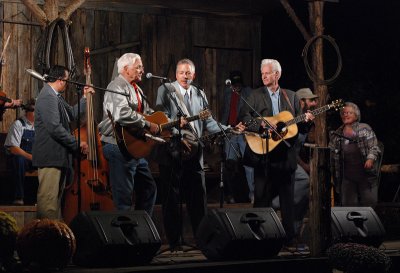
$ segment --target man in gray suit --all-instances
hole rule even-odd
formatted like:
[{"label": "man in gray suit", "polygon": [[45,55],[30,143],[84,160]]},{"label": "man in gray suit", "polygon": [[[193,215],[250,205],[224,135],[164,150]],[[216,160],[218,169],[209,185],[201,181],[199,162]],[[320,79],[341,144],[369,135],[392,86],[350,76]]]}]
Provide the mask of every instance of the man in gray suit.
[{"label": "man in gray suit", "polygon": [[[38,167],[38,173],[39,185],[37,195],[37,218],[61,219],[61,200],[66,181],[72,167],[72,155],[80,150],[84,153],[87,153],[88,146],[86,142],[80,142],[80,148],[77,144],[77,141],[71,133],[69,123],[78,117],[78,104],[73,107],[68,104],[61,95],[66,90],[69,73],[68,69],[62,66],[54,65],[49,72],[49,82],[45,83],[36,101],[35,114],[35,140],[32,151],[32,162],[33,166]],[[85,95],[80,100],[81,115],[85,111],[86,100]],[[93,88],[85,87],[84,94],[88,92],[94,93]]]},{"label": "man in gray suit", "polygon": [[[178,158],[173,158],[170,154],[164,153],[164,159],[159,159],[160,176],[162,180],[162,197],[164,226],[169,244],[172,250],[175,250],[181,246],[182,240],[182,226],[179,225],[181,217],[178,204],[181,198],[185,200],[191,222],[193,233],[196,234],[197,229],[207,209],[205,177],[203,169],[203,150],[200,148],[196,151],[194,156],[186,160]],[[205,92],[191,84],[195,77],[195,65],[190,59],[182,59],[177,63],[176,72],[176,81],[172,83],[167,83],[160,86],[158,90],[156,106],[163,110],[170,120],[177,120],[179,116],[177,105],[182,109],[184,115],[189,116],[197,115],[208,106]],[[211,133],[215,133],[221,131],[216,121],[211,117],[204,120],[198,120],[190,122],[196,133],[200,138],[204,129]],[[184,141],[185,148],[189,149],[193,149],[188,142]],[[236,127],[243,129],[241,124]],[[171,151],[176,153],[179,154],[179,151]],[[223,126],[224,130],[228,127]],[[182,146],[178,143],[177,147]]]},{"label": "man in gray suit", "polygon": [[[253,153],[247,146],[246,149],[244,159],[245,164],[251,164],[254,168],[255,189],[254,196],[254,207],[271,207],[272,198],[276,195],[279,195],[281,206],[282,223],[287,235],[287,240],[286,244],[291,245],[295,235],[294,228],[294,175],[297,165],[295,143],[296,137],[287,140],[289,147],[283,143],[278,144],[272,151],[267,151],[267,156],[260,155]],[[293,91],[287,90],[280,87],[278,82],[281,76],[282,70],[278,61],[271,59],[264,59],[261,63],[261,75],[264,86],[254,90],[250,94],[248,98],[249,103],[262,117],[268,117],[277,115],[283,111],[288,111],[295,117],[302,114],[299,100]],[[253,111],[248,105],[244,105],[241,109],[239,116],[239,120],[246,122],[255,117]],[[258,120],[258,124],[250,126],[249,130],[257,132],[263,132],[270,129],[264,121]],[[306,113],[307,117],[312,114]]]},{"label": "man in gray suit", "polygon": [[[149,168],[146,158],[127,158],[122,154],[117,145],[112,123],[108,116],[108,111],[110,112],[114,120],[123,126],[129,127],[144,128],[153,134],[159,133],[159,126],[147,120],[145,115],[154,112],[149,106],[142,91],[138,85],[142,78],[144,69],[141,58],[138,54],[132,53],[126,53],[117,60],[118,72],[119,75],[110,82],[107,89],[115,91],[120,93],[105,92],[103,104],[103,119],[99,126],[99,131],[101,135],[101,141],[104,143],[103,148],[103,153],[108,162],[110,171],[110,178],[114,205],[117,209],[126,211],[134,208],[138,210],[146,210],[150,216],[152,213],[156,198],[157,190],[156,185]],[[135,198],[135,206],[133,206],[133,195],[134,189],[136,193]],[[122,95],[123,94],[128,94],[128,96]]]}]

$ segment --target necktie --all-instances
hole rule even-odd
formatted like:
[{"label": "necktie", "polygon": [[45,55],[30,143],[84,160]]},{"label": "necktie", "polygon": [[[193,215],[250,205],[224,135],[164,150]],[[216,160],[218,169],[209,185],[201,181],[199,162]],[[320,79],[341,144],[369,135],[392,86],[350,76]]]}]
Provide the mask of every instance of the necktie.
[{"label": "necktie", "polygon": [[188,91],[186,91],[184,97],[184,102],[186,107],[189,112],[190,112],[190,101]]},{"label": "necktie", "polygon": [[132,83],[132,85],[134,88],[136,94],[137,100],[138,101],[137,112],[143,113],[141,112],[143,112],[142,109],[142,104],[140,96],[137,85],[134,83]]}]

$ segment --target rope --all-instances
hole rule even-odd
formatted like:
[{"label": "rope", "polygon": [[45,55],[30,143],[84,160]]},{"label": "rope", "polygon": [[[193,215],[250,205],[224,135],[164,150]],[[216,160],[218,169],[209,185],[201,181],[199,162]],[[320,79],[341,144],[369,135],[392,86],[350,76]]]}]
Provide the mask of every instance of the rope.
[{"label": "rope", "polygon": [[[340,73],[342,68],[342,59],[339,48],[335,41],[332,37],[325,35],[317,35],[308,40],[308,41],[304,47],[302,53],[303,60],[306,70],[307,73],[309,77],[312,81],[318,83],[316,84],[327,85],[332,84],[336,79]],[[338,61],[338,65],[336,71],[332,77],[326,80],[319,78],[312,70],[309,64],[308,59],[308,55],[309,49],[311,46],[317,39],[324,39],[331,43],[334,48],[335,49]]]},{"label": "rope", "polygon": [[57,29],[59,28],[61,32],[63,43],[64,52],[65,60],[65,65],[70,71],[70,77],[73,78],[76,72],[76,66],[73,55],[71,44],[69,37],[68,29],[68,25],[63,19],[59,18],[48,25],[42,35],[41,40],[38,47],[37,56],[38,62],[37,64],[39,69],[38,70],[48,74],[51,64],[50,58],[55,56],[51,49],[55,49],[54,41],[57,39]]}]

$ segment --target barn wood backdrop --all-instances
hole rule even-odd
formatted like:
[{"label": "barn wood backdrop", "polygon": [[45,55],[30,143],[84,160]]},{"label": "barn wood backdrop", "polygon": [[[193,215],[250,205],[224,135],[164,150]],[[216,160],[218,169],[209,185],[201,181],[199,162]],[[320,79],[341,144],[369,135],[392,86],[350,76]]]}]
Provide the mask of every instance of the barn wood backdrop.
[{"label": "barn wood backdrop", "polygon": [[[254,7],[243,8],[241,1],[232,1],[228,7],[221,1],[202,1],[200,9],[194,1],[168,1],[169,8],[159,7],[164,1],[93,1],[87,0],[70,17],[69,33],[78,73],[81,76],[76,79],[83,79],[83,55],[85,46],[91,49],[92,74],[93,84],[105,88],[110,81],[116,58],[127,52],[134,52],[141,55],[146,71],[174,79],[175,63],[182,58],[191,58],[196,65],[197,82],[205,88],[211,109],[218,119],[222,107],[224,82],[231,70],[242,70],[247,85],[254,86],[259,84],[259,66],[261,47],[261,17],[254,14]],[[43,28],[25,5],[20,0],[0,1],[0,16],[3,20],[0,30],[2,39],[1,49],[10,34],[10,40],[5,55],[5,62],[3,66],[2,81],[3,89],[10,98],[20,98],[26,101],[31,97],[36,97],[42,85],[39,81],[31,77],[25,72],[25,68],[34,68],[37,61],[36,52]],[[151,103],[155,102],[157,88],[160,83],[156,80],[143,79],[141,84]],[[4,119],[1,123],[1,132],[6,132],[12,122],[21,114],[21,110],[15,111],[8,110],[4,115]],[[60,38],[54,47],[57,62],[64,65],[63,46]],[[102,92],[97,91],[95,101],[96,121],[101,120],[102,112],[101,108]],[[65,95],[70,104],[77,101],[73,87]],[[69,1],[59,1],[60,12]],[[45,2],[37,1],[40,7]]]}]

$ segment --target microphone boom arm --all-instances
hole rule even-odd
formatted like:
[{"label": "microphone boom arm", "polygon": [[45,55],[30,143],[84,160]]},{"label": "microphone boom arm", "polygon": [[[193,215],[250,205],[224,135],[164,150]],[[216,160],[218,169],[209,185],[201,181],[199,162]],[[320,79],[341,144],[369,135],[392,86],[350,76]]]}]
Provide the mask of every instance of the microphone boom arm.
[{"label": "microphone boom arm", "polygon": [[85,86],[91,87],[94,89],[99,90],[105,92],[109,92],[125,96],[129,96],[129,94],[127,93],[123,93],[116,91],[99,87],[93,85],[89,85],[84,83],[73,81],[72,80],[60,79],[60,78],[47,75],[42,75],[36,71],[31,69],[26,69],[26,72],[36,79],[47,82],[49,78],[50,79],[55,80],[60,80],[64,81],[68,83],[71,83],[77,86],[78,89],[82,88]]}]

